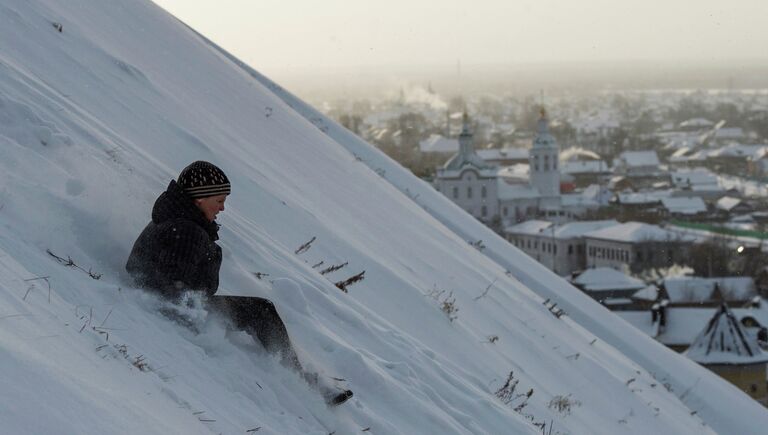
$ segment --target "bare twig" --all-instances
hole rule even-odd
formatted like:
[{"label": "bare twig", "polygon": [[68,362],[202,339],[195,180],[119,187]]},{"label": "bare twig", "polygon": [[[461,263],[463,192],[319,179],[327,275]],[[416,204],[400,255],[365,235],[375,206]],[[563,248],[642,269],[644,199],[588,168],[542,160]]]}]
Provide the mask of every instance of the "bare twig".
[{"label": "bare twig", "polygon": [[317,268],[324,264],[324,262],[322,259],[320,262],[315,264],[315,265],[312,266],[313,269]]},{"label": "bare twig", "polygon": [[55,258],[59,263],[64,265],[68,267],[72,267],[80,270],[89,275],[92,279],[99,280],[103,275],[95,272],[90,269],[86,270],[74,263],[74,261],[68,256],[66,260],[63,258],[55,254],[49,249],[45,251],[51,256]]},{"label": "bare twig", "polygon": [[32,285],[30,285],[22,299],[23,300],[25,301],[27,297],[31,291],[31,290],[35,288],[34,284]]},{"label": "bare twig", "polygon": [[494,279],[486,288],[484,292],[480,295],[472,299],[476,301],[486,296],[492,287],[498,279],[499,278],[494,278]]},{"label": "bare twig", "polygon": [[311,247],[311,244],[317,239],[314,235],[309,241],[301,245],[295,252],[295,254],[299,255],[304,253],[308,251]]},{"label": "bare twig", "polygon": [[114,308],[115,307],[111,308],[107,315],[105,317],[103,321],[101,322],[100,327],[102,327],[104,325],[111,314]]},{"label": "bare twig", "polygon": [[348,265],[348,261],[338,265],[333,265],[327,268],[320,271],[320,275],[325,275],[332,272],[336,271]]},{"label": "bare twig", "polygon": [[336,282],[335,286],[344,292],[348,293],[347,287],[350,285],[363,280],[364,278],[365,270],[360,273],[349,278],[347,280]]},{"label": "bare twig", "polygon": [[262,427],[257,427],[252,429],[246,430],[246,433],[251,433],[258,432],[261,428]]},{"label": "bare twig", "polygon": [[48,302],[50,305],[51,301],[51,287],[50,282],[49,280],[50,276],[46,276],[42,277],[38,277],[22,280],[25,282],[29,282],[39,280],[43,280],[46,282],[48,289]]}]

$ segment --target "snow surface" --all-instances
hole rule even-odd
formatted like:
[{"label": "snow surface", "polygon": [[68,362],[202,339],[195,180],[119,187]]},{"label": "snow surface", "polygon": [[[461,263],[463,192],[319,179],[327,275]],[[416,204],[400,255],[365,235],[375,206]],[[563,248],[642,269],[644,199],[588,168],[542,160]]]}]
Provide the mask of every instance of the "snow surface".
[{"label": "snow surface", "polygon": [[[384,155],[227,54],[148,1],[44,0],[1,0],[0,5],[0,331],[0,417],[3,433],[280,434],[415,433],[542,433],[533,423],[547,424],[554,434],[753,433],[768,423],[767,411],[729,383],[644,336],[496,235]],[[122,268],[134,239],[147,222],[153,200],[188,162],[208,159],[226,170],[234,189],[220,220],[224,256],[220,293],[264,296],[274,301],[305,364],[355,391],[352,402],[331,410],[295,374],[285,370],[242,333],[231,331],[193,295],[184,307],[170,307],[128,284]],[[519,413],[520,397],[506,404],[494,396],[513,370],[518,393],[534,392]],[[159,309],[178,311],[196,325],[196,333],[159,315]],[[343,294],[332,282],[366,270],[365,279]],[[327,277],[312,267],[320,262],[349,265]],[[568,314],[557,319],[542,303],[543,296],[557,302]],[[454,297],[453,321],[441,310]],[[296,248],[315,237],[309,251],[296,255]],[[570,397],[569,412],[555,405]]]}]

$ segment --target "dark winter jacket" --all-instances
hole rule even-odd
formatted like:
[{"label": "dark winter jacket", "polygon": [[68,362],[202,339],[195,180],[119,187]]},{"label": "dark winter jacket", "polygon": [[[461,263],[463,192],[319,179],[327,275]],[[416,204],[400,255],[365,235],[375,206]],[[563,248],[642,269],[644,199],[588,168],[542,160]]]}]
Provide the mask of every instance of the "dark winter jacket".
[{"label": "dark winter jacket", "polygon": [[215,293],[218,287],[218,276],[222,258],[221,249],[215,242],[218,238],[218,225],[214,222],[209,222],[193,202],[174,181],[171,181],[166,191],[159,196],[154,205],[152,212],[152,220],[146,227],[135,242],[126,267],[138,286],[157,291],[170,298],[175,298],[184,290],[202,290],[211,295]]}]

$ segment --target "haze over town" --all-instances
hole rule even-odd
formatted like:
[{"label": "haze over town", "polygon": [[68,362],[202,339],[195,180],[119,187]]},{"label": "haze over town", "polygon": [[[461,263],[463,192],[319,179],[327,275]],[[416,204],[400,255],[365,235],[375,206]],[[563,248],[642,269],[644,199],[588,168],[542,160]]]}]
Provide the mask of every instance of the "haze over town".
[{"label": "haze over town", "polygon": [[369,97],[394,92],[403,84],[431,82],[444,93],[544,90],[549,93],[568,86],[576,89],[613,87],[750,88],[766,86],[768,28],[763,21],[768,14],[768,4],[759,0],[713,1],[607,1],[572,2],[555,0],[514,2],[491,0],[476,2],[426,0],[422,1],[356,2],[332,0],[319,3],[308,1],[264,1],[226,0],[215,2],[180,0],[157,0],[158,4],[244,60],[304,98]]}]

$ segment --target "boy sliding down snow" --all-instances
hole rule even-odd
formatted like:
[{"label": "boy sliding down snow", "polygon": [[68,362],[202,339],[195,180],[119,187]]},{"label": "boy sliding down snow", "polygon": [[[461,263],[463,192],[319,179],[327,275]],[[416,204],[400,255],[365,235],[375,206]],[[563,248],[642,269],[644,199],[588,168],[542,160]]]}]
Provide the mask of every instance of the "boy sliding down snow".
[{"label": "boy sliding down snow", "polygon": [[231,191],[229,180],[221,169],[208,162],[196,161],[182,170],[176,182],[172,179],[167,189],[157,198],[152,211],[152,219],[136,240],[126,266],[138,286],[154,291],[171,300],[177,300],[184,290],[204,291],[208,296],[208,302],[215,309],[223,313],[233,322],[234,326],[252,335],[268,352],[279,356],[282,364],[297,371],[312,385],[320,390],[329,405],[338,405],[348,400],[353,394],[350,390],[336,391],[318,385],[317,376],[304,371],[292,346],[285,326],[271,301],[256,297],[215,296],[219,282],[218,274],[222,260],[221,248],[217,245],[219,225],[215,221],[216,215],[225,209],[224,204]]}]

